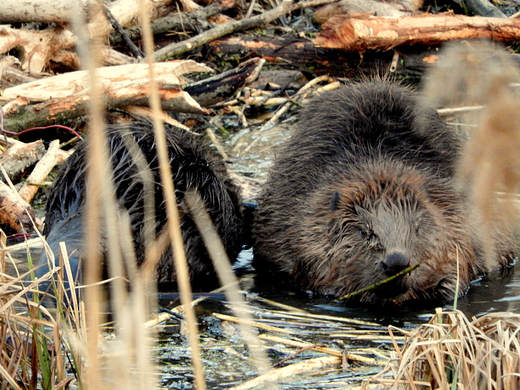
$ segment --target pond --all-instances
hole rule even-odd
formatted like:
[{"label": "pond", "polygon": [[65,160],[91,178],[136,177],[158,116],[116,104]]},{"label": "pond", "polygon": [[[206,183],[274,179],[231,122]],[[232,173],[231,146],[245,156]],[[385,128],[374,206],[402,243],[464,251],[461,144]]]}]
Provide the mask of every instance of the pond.
[{"label": "pond", "polygon": [[[389,325],[408,331],[427,322],[435,311],[435,306],[410,309],[392,307],[386,310],[376,307],[354,306],[328,299],[309,297],[302,293],[272,289],[256,289],[252,278],[246,279],[249,286],[248,300],[251,307],[251,312],[258,323],[295,332],[290,334],[278,333],[271,330],[260,330],[260,334],[277,334],[280,338],[297,339],[305,342],[378,360],[382,365],[375,365],[353,362],[346,368],[326,368],[308,373],[286,378],[278,385],[283,389],[323,389],[348,388],[358,386],[362,380],[380,372],[393,346],[388,331]],[[197,313],[201,329],[201,342],[205,374],[208,388],[224,389],[239,385],[255,377],[258,373],[248,357],[247,349],[239,336],[240,332],[235,324],[225,318],[219,317],[219,313],[231,314],[223,296],[216,295],[198,304]],[[504,271],[491,274],[473,283],[468,293],[458,300],[457,307],[469,317],[504,311],[520,314],[520,267],[512,267]],[[189,349],[179,323],[172,323],[162,329],[159,356],[163,387],[173,389],[191,389],[191,371],[189,359]],[[272,364],[288,359],[287,364],[296,363],[324,355],[312,350],[307,350],[293,356],[300,348],[290,348],[283,344],[264,341]],[[312,317],[307,318],[298,316],[301,309]],[[451,309],[453,304],[445,304],[444,309]],[[396,342],[400,344],[403,340],[396,336]],[[169,301],[163,300],[164,305],[172,305]],[[293,312],[283,305],[294,308]]]}]

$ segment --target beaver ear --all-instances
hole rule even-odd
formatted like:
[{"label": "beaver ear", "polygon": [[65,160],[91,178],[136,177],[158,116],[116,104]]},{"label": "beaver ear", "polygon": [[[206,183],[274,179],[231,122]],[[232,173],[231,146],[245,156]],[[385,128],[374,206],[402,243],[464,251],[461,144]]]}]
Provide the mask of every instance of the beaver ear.
[{"label": "beaver ear", "polygon": [[331,212],[334,212],[338,210],[339,208],[340,198],[341,196],[339,192],[335,192],[330,202],[329,208]]}]

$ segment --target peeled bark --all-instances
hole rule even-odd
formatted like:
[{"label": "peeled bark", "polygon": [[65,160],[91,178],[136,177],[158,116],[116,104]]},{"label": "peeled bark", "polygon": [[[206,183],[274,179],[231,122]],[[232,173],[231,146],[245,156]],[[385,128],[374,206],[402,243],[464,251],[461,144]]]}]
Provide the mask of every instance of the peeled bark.
[{"label": "peeled bark", "polygon": [[439,45],[447,41],[467,39],[491,39],[495,41],[516,41],[520,39],[520,20],[516,19],[473,17],[445,13],[434,15],[428,14],[396,18],[357,16],[359,17],[339,16],[331,19],[323,25],[323,29],[319,36],[314,40],[316,46],[361,52],[372,49],[388,50],[398,46],[419,44],[424,46]]}]

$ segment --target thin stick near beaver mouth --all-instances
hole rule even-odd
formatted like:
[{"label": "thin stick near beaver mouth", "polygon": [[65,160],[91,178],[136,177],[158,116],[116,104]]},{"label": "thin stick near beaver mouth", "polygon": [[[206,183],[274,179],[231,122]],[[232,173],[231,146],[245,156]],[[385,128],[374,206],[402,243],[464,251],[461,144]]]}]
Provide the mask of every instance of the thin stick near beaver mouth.
[{"label": "thin stick near beaver mouth", "polygon": [[388,283],[407,274],[412,272],[420,266],[420,263],[419,263],[412,266],[410,266],[401,271],[394,275],[380,282],[374,284],[365,288],[346,294],[336,299],[339,300],[347,300],[351,298],[361,294],[372,290],[377,288],[386,283]]}]

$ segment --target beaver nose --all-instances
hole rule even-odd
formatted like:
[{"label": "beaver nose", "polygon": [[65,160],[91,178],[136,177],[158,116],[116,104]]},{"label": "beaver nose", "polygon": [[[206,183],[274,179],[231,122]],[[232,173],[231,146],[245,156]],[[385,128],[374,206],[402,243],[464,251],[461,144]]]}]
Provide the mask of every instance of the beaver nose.
[{"label": "beaver nose", "polygon": [[395,252],[388,255],[382,263],[384,272],[389,276],[393,276],[406,268],[410,265],[410,258],[401,253]]}]

